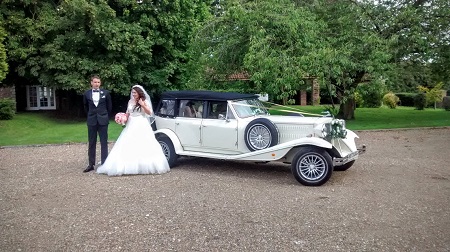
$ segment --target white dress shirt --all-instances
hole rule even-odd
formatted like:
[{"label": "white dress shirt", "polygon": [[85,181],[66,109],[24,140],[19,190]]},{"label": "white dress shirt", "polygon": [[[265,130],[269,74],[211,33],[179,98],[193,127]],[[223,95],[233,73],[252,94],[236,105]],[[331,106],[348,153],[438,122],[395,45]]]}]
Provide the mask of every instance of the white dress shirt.
[{"label": "white dress shirt", "polygon": [[[94,91],[93,89],[92,95],[92,99],[94,103],[94,104],[97,108],[99,102],[100,96],[100,92],[94,92]],[[98,91],[100,91],[99,89]]]}]

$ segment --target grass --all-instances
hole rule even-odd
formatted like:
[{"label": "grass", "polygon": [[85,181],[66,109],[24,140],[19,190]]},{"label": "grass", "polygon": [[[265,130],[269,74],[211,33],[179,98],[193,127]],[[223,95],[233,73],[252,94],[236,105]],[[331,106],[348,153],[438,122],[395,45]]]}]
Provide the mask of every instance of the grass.
[{"label": "grass", "polygon": [[[379,108],[357,108],[355,112],[355,120],[350,120],[346,121],[347,128],[354,130],[363,130],[386,129],[404,128],[427,127],[435,127],[450,126],[450,111],[446,111],[443,109],[436,109],[428,108],[424,110],[417,110],[412,107],[397,107],[396,109],[392,109],[385,107]],[[304,111],[308,113],[320,114],[324,110],[324,106],[291,106],[296,110]],[[277,111],[271,111],[272,114],[281,114]]]},{"label": "grass", "polygon": [[[84,120],[65,119],[57,118],[51,113],[29,112],[17,113],[12,120],[6,120],[0,121],[0,146],[21,145],[46,144],[71,143],[78,143],[87,142],[87,128],[86,121]],[[110,141],[115,141],[122,130],[122,127],[111,120],[108,132]]]},{"label": "grass", "polygon": [[[87,142],[87,127],[84,119],[64,119],[56,117],[53,113],[31,112],[17,113],[12,120],[6,120],[0,121],[0,146],[24,145],[45,144],[74,143],[83,143]],[[358,108],[355,112],[356,120],[351,120],[347,121],[347,128],[354,130],[367,130],[384,129],[450,126],[450,111],[446,111],[442,109],[435,109],[416,110],[410,107],[399,107],[396,109],[382,108]],[[109,141],[115,141],[123,128],[112,120],[109,126]],[[324,106],[292,106],[294,109],[309,113],[319,114],[324,110]],[[271,114],[279,114],[283,112],[271,110]]]}]

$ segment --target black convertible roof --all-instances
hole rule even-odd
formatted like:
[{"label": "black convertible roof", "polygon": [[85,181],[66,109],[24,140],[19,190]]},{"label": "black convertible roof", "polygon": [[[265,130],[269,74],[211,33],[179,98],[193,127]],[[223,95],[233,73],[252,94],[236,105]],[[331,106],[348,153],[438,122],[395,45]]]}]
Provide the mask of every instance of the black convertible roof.
[{"label": "black convertible roof", "polygon": [[161,94],[161,99],[166,99],[170,98],[175,99],[184,99],[205,100],[228,100],[249,99],[258,98],[258,96],[254,94],[244,94],[232,92],[220,92],[204,90],[187,90],[183,91],[166,91]]}]

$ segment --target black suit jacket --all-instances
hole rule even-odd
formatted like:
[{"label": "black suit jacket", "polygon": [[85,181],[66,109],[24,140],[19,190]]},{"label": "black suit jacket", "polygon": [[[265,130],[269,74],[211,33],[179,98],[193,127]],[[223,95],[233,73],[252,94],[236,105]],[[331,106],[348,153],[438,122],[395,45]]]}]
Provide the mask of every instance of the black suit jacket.
[{"label": "black suit jacket", "polygon": [[109,124],[109,118],[112,112],[112,103],[110,93],[106,90],[100,89],[100,96],[99,103],[96,107],[92,99],[92,90],[89,90],[84,93],[83,98],[84,109],[87,115],[87,125],[105,125]]}]

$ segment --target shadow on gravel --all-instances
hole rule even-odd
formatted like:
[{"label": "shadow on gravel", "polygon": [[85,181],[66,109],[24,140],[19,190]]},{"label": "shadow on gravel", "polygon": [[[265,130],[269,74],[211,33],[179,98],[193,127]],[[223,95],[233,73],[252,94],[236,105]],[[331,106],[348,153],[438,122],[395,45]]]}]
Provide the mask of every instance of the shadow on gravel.
[{"label": "shadow on gravel", "polygon": [[270,183],[285,184],[287,185],[292,184],[298,184],[291,172],[290,165],[278,162],[266,162],[268,163],[260,162],[245,161],[225,160],[221,160],[193,157],[180,157],[176,166],[171,169],[175,170],[192,171],[194,172],[208,174],[219,174],[222,176],[231,176],[246,179],[255,179],[269,181]]},{"label": "shadow on gravel", "polygon": [[[273,184],[292,185],[304,186],[296,181],[291,171],[291,165],[278,162],[256,162],[248,161],[222,160],[194,157],[180,157],[177,162],[177,165],[171,169],[174,170],[180,170],[188,172],[194,172],[204,174],[237,177],[243,179],[252,179],[263,180]],[[356,164],[353,168],[346,171],[334,171],[329,181],[321,186],[343,185],[349,183],[349,180],[353,180],[359,176],[355,174]]]}]

